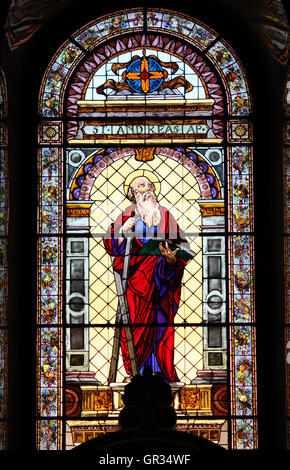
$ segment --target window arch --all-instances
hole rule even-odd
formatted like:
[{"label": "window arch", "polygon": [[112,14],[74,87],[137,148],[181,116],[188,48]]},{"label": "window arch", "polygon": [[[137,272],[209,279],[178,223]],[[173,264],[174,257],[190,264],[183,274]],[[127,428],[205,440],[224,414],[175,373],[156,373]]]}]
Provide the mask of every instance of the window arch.
[{"label": "window arch", "polygon": [[[178,310],[172,325],[165,326],[175,340],[173,365],[177,371],[179,383],[173,375],[165,377],[175,386],[175,406],[179,413],[179,428],[208,438],[230,449],[257,448],[255,337],[253,191],[251,98],[244,70],[234,51],[216,32],[192,18],[170,11],[132,9],[100,18],[74,33],[61,47],[50,62],[43,80],[39,98],[39,120],[38,305],[38,445],[40,449],[68,448],[109,428],[107,416],[118,416],[120,391],[130,368],[119,365],[112,377],[110,366],[118,302],[110,256],[105,251],[106,225],[116,220],[127,204],[125,195],[132,176],[147,176],[159,191],[158,200],[176,219],[194,254],[184,271]],[[161,81],[151,93],[149,79],[134,75],[133,91],[130,72],[140,73],[142,57],[151,73],[153,61]],[[95,418],[89,426],[75,424],[86,417]],[[65,386],[67,399],[65,409],[63,399]],[[143,330],[150,335],[150,327]]]}]

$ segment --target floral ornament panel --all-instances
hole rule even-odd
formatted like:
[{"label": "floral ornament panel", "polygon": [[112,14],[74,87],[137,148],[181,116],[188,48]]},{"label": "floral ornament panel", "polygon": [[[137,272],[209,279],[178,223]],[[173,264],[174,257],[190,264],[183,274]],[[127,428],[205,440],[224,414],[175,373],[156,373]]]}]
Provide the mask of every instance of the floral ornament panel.
[{"label": "floral ornament panel", "polygon": [[61,373],[62,349],[62,334],[60,328],[38,328],[39,359],[38,370],[38,383],[37,406],[37,412],[40,417],[56,417],[60,415],[62,408],[62,377]]},{"label": "floral ornament panel", "polygon": [[[8,334],[7,329],[0,328],[0,365],[1,369],[0,378],[0,420],[4,419],[5,421],[7,418],[7,407],[8,389],[7,384],[8,386],[7,378],[8,380],[8,369],[7,365],[8,357]],[[6,437],[3,433],[2,438],[0,434],[0,450],[5,448]],[[6,432],[6,424],[4,421],[3,432],[7,433]]]},{"label": "floral ornament panel", "polygon": [[46,79],[44,80],[39,99],[40,113],[43,117],[56,117],[61,116],[62,112],[61,108],[62,98],[62,94],[65,83],[78,58],[80,57],[82,53],[81,49],[71,42],[67,41],[61,49],[56,53],[51,62],[46,73]]},{"label": "floral ornament panel", "polygon": [[40,393],[40,412],[41,416],[48,417],[52,417],[57,415],[57,388],[46,388],[42,387]]},{"label": "floral ornament panel", "polygon": [[238,292],[240,293],[236,293],[233,300],[233,304],[234,320],[238,322],[247,322],[251,321],[251,318],[253,314],[253,298],[250,294],[246,294],[242,292]]},{"label": "floral ornament panel", "polygon": [[58,216],[58,212],[57,208],[49,206],[42,206],[43,211],[42,212],[42,232],[47,234],[56,233],[58,232],[58,221],[59,223]]},{"label": "floral ornament panel", "polygon": [[252,357],[250,356],[240,355],[242,356],[236,356],[235,361],[236,378],[235,385],[235,402],[232,402],[235,404],[234,409],[235,414],[240,415],[252,415],[254,406],[253,405],[253,368]]},{"label": "floral ornament panel", "polygon": [[44,450],[48,451],[57,450],[60,448],[60,444],[61,432],[62,422],[55,420],[44,420],[44,419],[38,422],[38,430],[37,428],[38,435],[38,443],[39,441],[38,448],[40,450]]},{"label": "floral ornament panel", "polygon": [[230,308],[232,321],[240,323],[247,323],[255,320],[254,305],[254,281],[253,238],[246,236],[235,236],[230,238],[230,247],[229,251],[231,282],[231,295]]},{"label": "floral ornament panel", "polygon": [[41,176],[44,177],[55,177],[59,175],[60,174],[59,169],[59,165],[60,149],[47,147],[48,148],[45,148],[41,149],[41,159],[40,163],[41,169]]},{"label": "floral ornament panel", "polygon": [[238,419],[232,421],[233,439],[232,445],[234,449],[243,450],[249,450],[257,448],[257,424],[256,420],[250,419]]},{"label": "floral ornament panel", "polygon": [[[61,415],[62,411],[62,329],[54,327],[39,327],[37,336],[38,358],[37,381],[38,385],[37,400],[37,412],[40,417],[56,417]],[[38,242],[39,270],[38,293],[38,323],[50,325],[62,322],[62,317],[60,307],[61,303],[60,301],[62,292],[61,285],[61,258],[62,254],[61,241],[58,237],[41,237]],[[55,421],[53,426],[47,421],[43,421],[39,426],[39,448],[43,450],[55,450],[59,448],[60,442],[60,423]]]},{"label": "floral ornament panel", "polygon": [[59,196],[59,184],[58,178],[54,178],[50,177],[48,178],[42,178],[42,188],[41,186],[42,194],[42,202],[43,206],[58,206],[60,201]]},{"label": "floral ornament panel", "polygon": [[41,297],[45,296],[49,298],[51,296],[55,297],[58,293],[58,270],[56,266],[53,266],[49,265],[47,266],[43,266],[41,270]]},{"label": "floral ornament panel", "polygon": [[238,263],[234,263],[233,269],[234,279],[234,291],[235,293],[244,292],[248,292],[250,291],[251,283],[251,265],[241,258],[239,258],[239,262]]},{"label": "floral ornament panel", "polygon": [[193,22],[190,18],[175,14],[174,12],[163,13],[157,10],[150,9],[147,13],[147,29],[149,30],[154,29],[163,30],[189,38],[194,42],[199,49],[204,49],[215,40],[216,36],[215,32],[209,28],[206,28],[202,25],[196,22]]},{"label": "floral ornament panel", "polygon": [[39,173],[39,212],[38,216],[39,232],[50,234],[61,232],[62,222],[62,149],[46,147],[39,150],[40,158],[38,175]]},{"label": "floral ornament panel", "polygon": [[58,328],[39,328],[40,336],[40,363],[41,367],[40,372],[40,386],[50,388],[48,389],[55,388],[59,383],[59,376],[57,366],[57,360],[60,354],[60,333]]},{"label": "floral ornament panel", "polygon": [[229,150],[229,197],[230,207],[229,230],[237,232],[249,232],[253,230],[253,204],[252,187],[253,183],[252,174],[252,154],[251,147],[242,146],[240,147],[231,147]]},{"label": "floral ornament panel", "polygon": [[120,12],[116,15],[104,18],[94,24],[89,24],[79,32],[73,35],[73,37],[77,43],[87,51],[103,40],[113,35],[135,30],[143,30],[143,10],[132,10],[129,12]]},{"label": "floral ornament panel", "polygon": [[60,241],[55,237],[50,237],[46,238],[42,238],[39,242],[39,254],[41,261],[38,301],[38,322],[42,324],[48,324],[59,323],[61,316],[60,305],[58,300],[59,286],[58,278],[60,266]]},{"label": "floral ornament panel", "polygon": [[8,154],[7,149],[0,149],[0,235],[6,235],[8,230]]},{"label": "floral ornament panel", "polygon": [[59,296],[61,292],[61,263],[62,249],[61,240],[55,237],[54,238],[48,237],[39,239],[38,251],[40,260],[39,267],[38,296],[38,323],[45,324],[61,323],[61,304],[59,300]]},{"label": "floral ornament panel", "polygon": [[251,103],[250,104],[248,87],[245,76],[241,66],[231,50],[221,40],[212,46],[207,53],[214,61],[226,85],[230,99],[229,102],[229,113],[236,116],[249,116]]},{"label": "floral ornament panel", "polygon": [[7,326],[6,305],[7,298],[8,294],[8,261],[7,257],[8,251],[8,243],[7,238],[2,238],[0,241],[0,326]]},{"label": "floral ornament panel", "polygon": [[232,414],[239,415],[256,415],[256,370],[255,347],[255,328],[251,326],[241,325],[232,327],[233,343],[232,368]]},{"label": "floral ornament panel", "polygon": [[40,306],[39,311],[39,322],[42,324],[54,324],[58,323],[58,315],[59,309],[58,296],[54,295],[51,295],[50,291],[48,291],[47,295],[42,295],[39,299]]}]

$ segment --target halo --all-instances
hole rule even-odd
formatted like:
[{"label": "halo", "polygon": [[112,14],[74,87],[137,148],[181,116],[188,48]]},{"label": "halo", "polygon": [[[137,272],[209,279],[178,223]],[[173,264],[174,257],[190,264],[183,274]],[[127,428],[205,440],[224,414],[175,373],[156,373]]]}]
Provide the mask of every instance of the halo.
[{"label": "halo", "polygon": [[128,175],[124,183],[124,189],[125,195],[127,195],[129,186],[134,179],[138,177],[145,177],[147,178],[154,184],[155,188],[155,194],[158,195],[160,191],[161,187],[160,181],[159,180],[155,174],[147,170],[141,169],[133,172]]}]

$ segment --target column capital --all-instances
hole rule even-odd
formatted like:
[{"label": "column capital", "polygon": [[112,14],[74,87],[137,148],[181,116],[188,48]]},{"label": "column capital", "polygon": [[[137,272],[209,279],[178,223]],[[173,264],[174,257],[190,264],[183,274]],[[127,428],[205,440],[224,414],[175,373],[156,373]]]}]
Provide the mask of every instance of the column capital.
[{"label": "column capital", "polygon": [[91,209],[91,207],[94,202],[94,201],[87,200],[81,201],[67,201],[66,204],[66,211],[67,217],[89,217]]},{"label": "column capital", "polygon": [[224,216],[225,214],[225,205],[224,200],[219,199],[215,200],[216,199],[212,200],[197,200],[196,202],[199,204],[202,216]]}]

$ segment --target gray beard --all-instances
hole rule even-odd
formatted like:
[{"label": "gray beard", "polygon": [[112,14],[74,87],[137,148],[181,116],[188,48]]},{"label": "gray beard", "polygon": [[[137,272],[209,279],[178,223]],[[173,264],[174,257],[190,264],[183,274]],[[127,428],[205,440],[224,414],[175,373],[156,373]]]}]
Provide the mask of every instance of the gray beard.
[{"label": "gray beard", "polygon": [[153,226],[158,226],[161,221],[161,214],[159,208],[159,204],[158,204],[156,196],[153,191],[148,191],[143,194],[136,191],[134,194],[136,201],[136,208],[140,217],[147,227],[151,228]]}]

